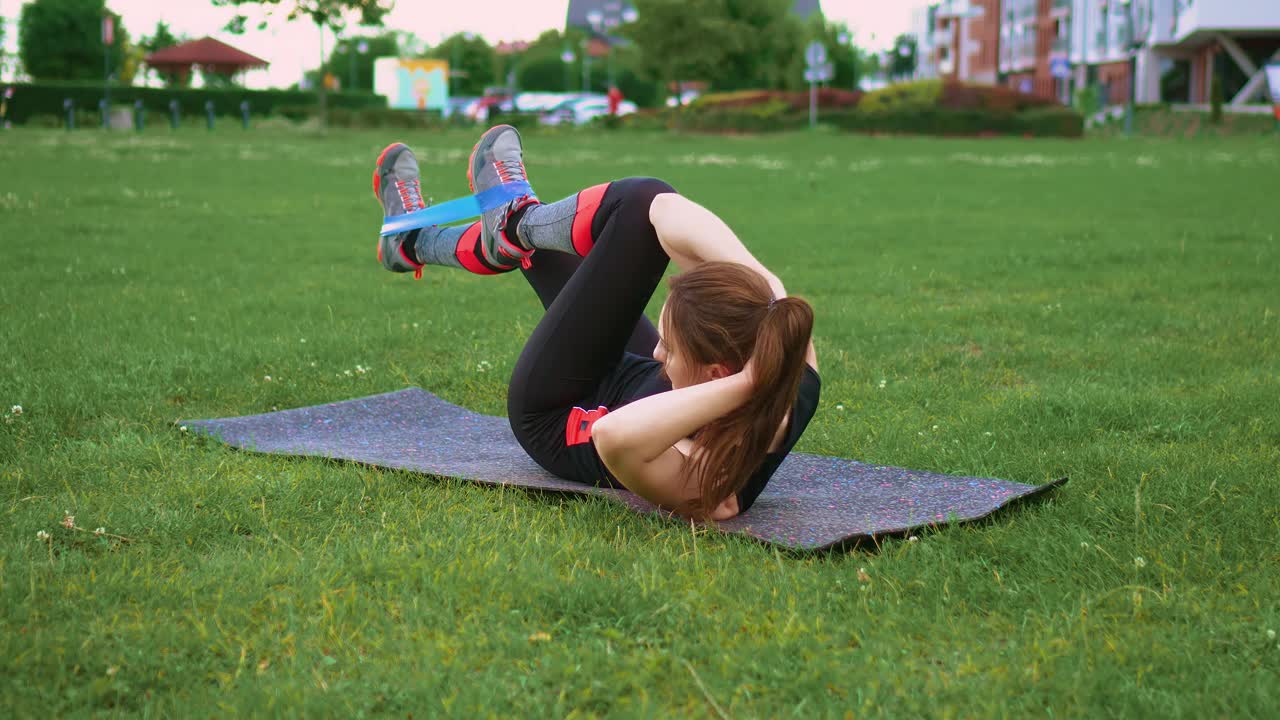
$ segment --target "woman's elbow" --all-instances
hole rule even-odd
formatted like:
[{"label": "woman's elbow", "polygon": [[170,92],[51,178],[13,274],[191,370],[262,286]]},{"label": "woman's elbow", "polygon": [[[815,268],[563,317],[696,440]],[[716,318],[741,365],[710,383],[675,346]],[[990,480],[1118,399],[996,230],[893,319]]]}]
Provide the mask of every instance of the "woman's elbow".
[{"label": "woman's elbow", "polygon": [[597,420],[591,427],[591,438],[600,457],[607,464],[612,460],[618,459],[624,450],[624,439],[622,429],[606,415]]}]

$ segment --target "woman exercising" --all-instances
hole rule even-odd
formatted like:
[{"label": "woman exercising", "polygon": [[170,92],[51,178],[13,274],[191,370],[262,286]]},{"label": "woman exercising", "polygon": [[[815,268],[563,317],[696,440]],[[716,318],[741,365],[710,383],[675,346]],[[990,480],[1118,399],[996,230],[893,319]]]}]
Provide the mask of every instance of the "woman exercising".
[{"label": "woman exercising", "polygon": [[[808,424],[818,405],[820,383],[811,336],[814,312],[803,299],[788,297],[780,281],[755,259],[721,219],[655,178],[629,178],[589,188],[556,203],[541,204],[532,193],[485,212],[481,220],[466,226],[421,228],[379,239],[378,256],[387,270],[420,274],[425,264],[454,266],[487,276],[520,268],[547,310],[520,354],[509,385],[508,414],[516,438],[533,460],[553,474],[576,482],[625,488],[658,505],[695,519],[727,520],[749,509]],[[467,177],[474,194],[504,183],[527,183],[520,135],[504,124],[486,131],[473,150]],[[396,143],[379,155],[372,185],[387,218],[424,209],[416,158],[407,146]],[[643,312],[671,260],[683,271],[669,280],[670,291],[656,329]]]}]

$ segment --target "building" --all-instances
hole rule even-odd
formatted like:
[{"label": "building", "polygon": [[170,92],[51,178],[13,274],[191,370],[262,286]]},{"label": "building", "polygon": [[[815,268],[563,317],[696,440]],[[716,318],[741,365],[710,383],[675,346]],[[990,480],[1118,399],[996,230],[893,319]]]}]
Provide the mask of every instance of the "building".
[{"label": "building", "polygon": [[[1224,81],[1228,101],[1237,107],[1263,98],[1266,90],[1263,68],[1269,59],[1280,60],[1280,0],[1006,0],[1001,18],[1001,72],[1005,84],[1068,102],[1076,88],[1098,86],[1105,104],[1126,103],[1136,76],[1135,98],[1138,103],[1171,102],[1209,103],[1213,74]],[[1164,83],[1166,77],[1185,78],[1185,88],[1177,91],[1178,82]]]},{"label": "building", "polygon": [[1215,76],[1223,86],[1226,100],[1236,107],[1266,99],[1265,64],[1280,61],[1280,0],[943,0],[917,12],[912,20],[919,56],[917,78],[939,77],[977,83],[995,83],[1069,103],[1077,88],[1098,87],[1104,104],[1126,103],[1133,82],[1137,103],[1174,102],[1201,104],[1209,102]]}]

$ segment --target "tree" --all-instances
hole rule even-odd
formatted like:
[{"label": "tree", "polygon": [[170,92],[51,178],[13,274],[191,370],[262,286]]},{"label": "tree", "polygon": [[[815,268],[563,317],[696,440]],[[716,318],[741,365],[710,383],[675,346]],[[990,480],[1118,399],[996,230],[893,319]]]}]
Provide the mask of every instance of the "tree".
[{"label": "tree", "polygon": [[639,55],[639,69],[649,77],[662,83],[674,86],[678,98],[681,93],[681,83],[718,77],[730,52],[736,50],[740,37],[727,15],[725,0],[636,0],[637,19],[623,27],[622,32],[636,44]]},{"label": "tree", "polygon": [[483,95],[486,87],[494,84],[497,77],[497,57],[492,47],[481,37],[468,33],[458,33],[447,38],[439,45],[428,52],[429,57],[448,61],[450,65],[450,95],[474,96]]},{"label": "tree", "polygon": [[0,15],[0,74],[6,69],[6,58],[5,43],[4,45],[8,19]]},{"label": "tree", "polygon": [[[336,34],[346,28],[349,16],[358,16],[359,24],[367,26],[381,26],[384,18],[394,4],[394,0],[213,0],[215,5],[241,7],[245,5],[263,6],[268,16],[278,11],[285,11],[287,20],[291,21],[301,17],[306,17],[322,30],[327,27]],[[324,81],[317,83],[321,128],[327,126],[327,106],[325,85]],[[244,32],[247,19],[245,15],[238,15],[227,25],[227,30],[236,34]],[[264,18],[259,24],[259,29],[265,29],[267,22]]]},{"label": "tree", "polygon": [[[374,71],[374,61],[381,57],[396,57],[400,54],[398,33],[387,33],[382,35],[367,37],[348,37],[340,41],[321,68],[321,73],[330,74],[342,79],[342,86],[347,90],[358,89],[364,91],[371,91],[373,87]],[[353,85],[352,70],[355,76]],[[366,51],[360,52],[361,46]]]},{"label": "tree", "polygon": [[88,80],[102,77],[103,59],[102,18],[109,13],[114,19],[114,39],[107,53],[114,73],[123,69],[128,36],[117,14],[107,11],[104,0],[35,0],[23,8],[19,23],[19,55],[27,73],[37,80]]},{"label": "tree", "polygon": [[896,79],[904,79],[914,76],[917,64],[917,48],[915,36],[902,34],[896,37],[887,69],[890,76]]},{"label": "tree", "polygon": [[725,16],[735,40],[726,46],[726,57],[717,74],[708,78],[716,89],[726,90],[743,89],[775,89],[798,88],[803,84],[803,51],[806,35],[803,22],[792,12],[793,0],[725,0]]},{"label": "tree", "polygon": [[[143,37],[138,44],[144,58],[160,50],[177,45],[186,40],[186,38],[174,36],[168,25],[161,20],[157,25],[152,35]],[[158,72],[166,87],[176,87],[188,85],[190,81],[190,74],[172,73]]]},{"label": "tree", "polygon": [[[304,16],[320,27],[326,27],[337,33],[345,29],[349,19],[358,16],[358,24],[368,26],[382,26],[384,18],[394,4],[393,0],[213,0],[215,6],[235,6],[256,5],[264,7],[268,16],[283,12],[289,22]],[[237,15],[228,26],[228,30],[238,34],[244,31],[248,18],[243,15]],[[265,19],[259,23],[259,29],[265,29],[267,23]]]}]

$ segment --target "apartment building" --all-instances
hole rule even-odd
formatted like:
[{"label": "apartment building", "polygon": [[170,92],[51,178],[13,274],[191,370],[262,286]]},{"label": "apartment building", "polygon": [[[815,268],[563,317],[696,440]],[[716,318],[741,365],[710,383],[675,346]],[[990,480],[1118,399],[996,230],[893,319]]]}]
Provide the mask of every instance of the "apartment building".
[{"label": "apartment building", "polygon": [[916,10],[913,15],[913,34],[917,41],[917,78],[942,78],[982,84],[996,84],[998,77],[997,66],[1001,0],[945,0],[927,7]]},{"label": "apartment building", "polygon": [[[1263,68],[1269,60],[1280,60],[1280,0],[1052,0],[1050,62],[1070,69],[1067,86],[1056,85],[1054,95],[1069,99],[1072,88],[1095,85],[1103,89],[1105,103],[1122,104],[1128,100],[1131,82],[1136,82],[1134,93],[1137,103],[1164,102],[1208,103],[1213,77],[1236,78],[1226,99],[1236,106],[1263,101],[1266,90]],[[1161,79],[1169,72],[1179,70],[1187,79],[1185,91],[1166,97]],[[1131,71],[1129,53],[1133,53],[1135,71]]]},{"label": "apartment building", "polygon": [[[1270,61],[1280,61],[1280,0],[944,0],[916,13],[912,22],[919,49],[918,77],[942,77],[977,83],[996,83],[1068,103],[1077,87],[1100,87],[1104,104],[1126,103],[1133,82],[1137,102],[1209,102],[1214,76],[1225,86],[1227,101],[1237,106],[1264,101],[1267,88],[1263,67]],[[1161,84],[1167,73],[1180,77],[1180,82]],[[1137,70],[1131,70],[1131,53]]]}]

